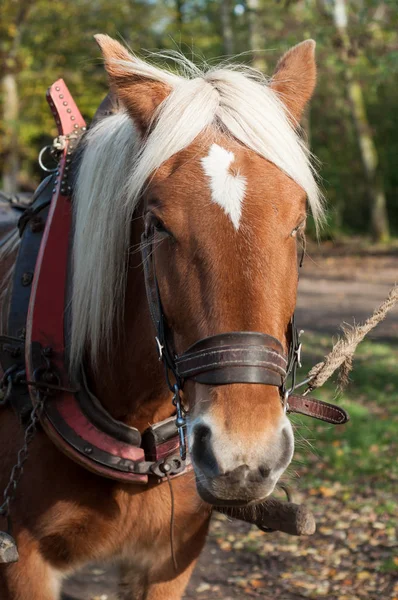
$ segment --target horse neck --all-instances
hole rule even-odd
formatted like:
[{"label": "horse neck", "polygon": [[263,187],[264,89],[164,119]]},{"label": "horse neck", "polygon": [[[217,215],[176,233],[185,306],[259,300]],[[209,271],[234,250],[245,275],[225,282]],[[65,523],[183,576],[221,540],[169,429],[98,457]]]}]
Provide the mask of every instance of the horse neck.
[{"label": "horse neck", "polygon": [[[115,332],[110,355],[105,353],[99,357],[98,367],[90,372],[91,384],[102,404],[113,417],[143,431],[149,424],[165,419],[173,414],[170,392],[166,384],[163,365],[158,359],[155,341],[155,333],[150,314],[146,296],[144,276],[140,252],[133,252],[130,257],[128,278],[125,301],[124,321],[119,333]],[[142,231],[141,219],[134,221],[132,229],[131,247],[138,248]]]}]

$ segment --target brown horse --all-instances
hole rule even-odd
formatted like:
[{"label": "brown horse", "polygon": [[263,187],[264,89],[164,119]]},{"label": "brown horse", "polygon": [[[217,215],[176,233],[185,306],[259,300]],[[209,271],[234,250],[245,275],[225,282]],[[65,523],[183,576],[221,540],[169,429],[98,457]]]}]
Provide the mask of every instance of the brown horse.
[{"label": "brown horse", "polygon": [[[174,410],[157,352],[145,289],[140,248],[142,232],[152,230],[151,245],[164,312],[178,354],[203,337],[234,331],[266,332],[278,339],[287,351],[289,324],[295,307],[297,282],[296,237],[305,227],[307,200],[317,221],[323,214],[309,156],[297,133],[299,120],[315,86],[314,41],[303,42],[285,54],[270,82],[246,68],[219,67],[203,72],[181,57],[176,58],[185,76],[161,70],[130,55],[118,42],[97,35],[112,88],[123,108],[97,123],[84,138],[74,197],[73,284],[71,315],[71,373],[84,359],[90,383],[103,406],[115,418],[144,431],[148,425],[171,416]],[[14,534],[21,558],[16,564],[0,565],[0,600],[54,600],[59,598],[63,578],[89,561],[112,559],[123,565],[119,597],[130,600],[176,600],[181,598],[206,537],[212,504],[247,504],[259,502],[270,494],[293,456],[293,435],[277,386],[242,383],[207,385],[188,380],[182,398],[189,409],[188,440],[194,472],[171,481],[175,501],[174,544],[178,569],[174,569],[170,547],[170,493],[167,484],[150,484],[145,488],[104,479],[76,464],[56,448],[42,430],[32,442],[29,459],[12,508]],[[17,419],[10,409],[1,409],[0,418],[1,490],[5,487],[23,436]]]}]

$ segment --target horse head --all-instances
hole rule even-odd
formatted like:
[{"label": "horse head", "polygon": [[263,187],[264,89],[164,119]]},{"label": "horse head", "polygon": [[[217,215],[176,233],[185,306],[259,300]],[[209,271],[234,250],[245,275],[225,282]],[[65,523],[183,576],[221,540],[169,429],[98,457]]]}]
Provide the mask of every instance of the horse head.
[{"label": "horse head", "polygon": [[[270,82],[248,69],[221,67],[202,72],[184,58],[183,65],[187,77],[164,71],[132,56],[120,44],[106,36],[97,36],[111,84],[124,110],[92,133],[102,145],[106,136],[113,138],[113,174],[107,179],[101,161],[106,150],[92,159],[91,167],[102,181],[100,189],[93,179],[78,183],[78,195],[83,196],[90,186],[106,197],[102,205],[103,215],[101,228],[88,223],[89,203],[78,209],[76,224],[85,223],[85,235],[104,238],[96,269],[108,275],[106,311],[97,274],[79,264],[84,252],[77,241],[75,251],[77,278],[89,281],[75,290],[76,307],[72,335],[73,356],[80,357],[83,345],[79,340],[90,338],[90,348],[95,352],[116,309],[112,304],[119,293],[130,299],[137,291],[136,273],[126,270],[126,255],[143,231],[149,233],[150,250],[171,346],[178,357],[193,344],[210,336],[232,332],[266,332],[280,344],[278,355],[287,355],[290,342],[290,325],[296,302],[297,282],[297,238],[305,229],[307,202],[318,221],[323,213],[309,155],[298,134],[298,123],[315,86],[314,41],[303,42],[285,54]],[[258,502],[270,494],[293,457],[294,441],[292,427],[284,411],[280,385],[260,385],[238,380],[212,385],[187,376],[183,390],[184,405],[189,409],[188,442],[199,494],[212,504],[243,504]],[[88,330],[78,315],[94,293],[99,314],[91,318],[99,323]],[[140,339],[150,339],[154,348],[154,334],[146,307]],[[154,366],[153,379],[159,378],[160,366]],[[114,212],[119,211],[117,233]]]}]

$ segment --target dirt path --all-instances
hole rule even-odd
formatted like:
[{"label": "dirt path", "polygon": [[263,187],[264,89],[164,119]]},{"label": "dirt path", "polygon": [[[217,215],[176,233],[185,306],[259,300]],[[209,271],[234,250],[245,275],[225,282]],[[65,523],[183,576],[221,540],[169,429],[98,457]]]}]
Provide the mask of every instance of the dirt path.
[{"label": "dirt path", "polygon": [[[395,527],[388,511],[379,508],[395,502],[395,498],[381,489],[372,489],[372,482],[368,482],[357,496],[353,496],[352,489],[337,485],[311,490],[305,499],[318,518],[318,532],[309,539],[298,539],[280,534],[265,534],[240,522],[230,522],[220,517],[213,519],[210,537],[185,595],[186,600],[240,600],[257,596],[265,599],[298,600],[305,598],[336,600],[355,600],[398,599],[398,587],[392,574],[398,563],[398,558],[392,558],[397,543]],[[365,319],[386,296],[393,283],[398,279],[398,256],[333,256],[326,258],[319,255],[312,259],[307,259],[301,277],[296,323],[303,329],[334,333],[342,321],[352,322]],[[116,571],[96,564],[75,576],[65,583],[65,600],[115,600]],[[395,310],[373,335],[380,338],[398,338],[398,309]]]},{"label": "dirt path", "polygon": [[[323,256],[315,253],[306,259],[300,278],[299,293],[296,315],[298,324],[300,328],[334,333],[342,322],[352,323],[364,320],[371,314],[378,304],[384,300],[392,286],[398,279],[398,255],[394,256]],[[398,307],[396,307],[385,322],[379,325],[371,336],[382,338],[397,338],[398,332]]]},{"label": "dirt path", "polygon": [[[398,596],[398,580],[391,571],[398,561],[393,555],[397,548],[395,527],[384,514],[371,508],[386,501],[395,502],[394,497],[380,493],[378,499],[371,488],[364,490],[356,498],[347,488],[336,486],[318,491],[308,498],[298,494],[297,501],[305,501],[312,509],[317,519],[317,533],[309,538],[295,538],[278,533],[266,534],[241,522],[230,522],[218,515],[213,518],[210,535],[183,600],[242,600],[260,597],[264,600],[300,600],[307,598],[318,600],[395,600]],[[69,594],[63,600],[116,600],[117,571],[102,565],[96,565],[86,569],[69,581],[65,587]]]}]

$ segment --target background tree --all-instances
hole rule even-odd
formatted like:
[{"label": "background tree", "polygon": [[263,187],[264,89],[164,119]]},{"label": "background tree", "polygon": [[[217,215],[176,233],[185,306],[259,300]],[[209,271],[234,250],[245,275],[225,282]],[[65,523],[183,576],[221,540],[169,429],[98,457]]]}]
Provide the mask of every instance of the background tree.
[{"label": "background tree", "polygon": [[18,73],[23,70],[24,65],[20,55],[21,38],[31,5],[33,4],[32,0],[22,0],[18,2],[11,0],[4,0],[0,7],[0,63],[1,83],[3,103],[2,132],[3,145],[1,149],[3,168],[3,186],[6,193],[11,194],[16,193],[18,186],[17,180],[20,168],[19,145],[19,137],[18,133],[20,118],[20,106],[17,79]]},{"label": "background tree", "polygon": [[233,8],[233,4],[232,0],[220,0],[220,21],[223,43],[224,51],[226,55],[231,56],[234,54],[234,37],[232,17]]},{"label": "background tree", "polygon": [[[17,171],[19,187],[33,189],[41,175],[36,162],[39,149],[57,133],[45,100],[45,89],[57,78],[64,77],[87,120],[91,119],[107,88],[106,78],[93,37],[96,32],[104,32],[126,42],[133,51],[181,48],[191,59],[204,57],[212,63],[218,57],[236,53],[240,62],[250,63],[271,75],[277,59],[290,46],[310,37],[317,41],[318,85],[311,107],[311,150],[320,158],[322,179],[329,206],[329,224],[324,236],[363,234],[373,230],[379,239],[385,239],[387,216],[393,234],[398,233],[398,113],[396,109],[398,98],[398,13],[395,0],[349,0],[349,25],[345,28],[350,42],[345,52],[342,36],[333,19],[333,8],[338,0],[192,0],[114,0],[110,6],[109,0],[3,0],[0,4],[0,98],[1,106],[0,129],[0,186],[14,189]],[[353,118],[353,103],[349,100],[347,78],[349,74],[362,90],[362,114],[366,115],[366,136],[377,150],[378,167],[364,176],[364,162],[358,123]],[[19,97],[19,113],[17,101],[9,101],[16,89]],[[9,57],[13,47],[15,58],[12,69]],[[13,78],[11,87],[6,77],[10,72]],[[369,192],[378,200],[369,202]],[[384,189],[384,200],[379,192]]]},{"label": "background tree", "polygon": [[379,157],[374,141],[371,127],[368,120],[363,90],[361,84],[355,77],[352,67],[352,63],[355,58],[348,29],[348,21],[346,0],[334,0],[333,19],[338,33],[340,44],[340,54],[345,66],[345,73],[347,92],[350,102],[353,120],[355,125],[364,171],[368,184],[368,193],[370,202],[371,226],[371,232],[374,240],[385,242],[389,240],[389,228],[383,180],[379,170]]}]

